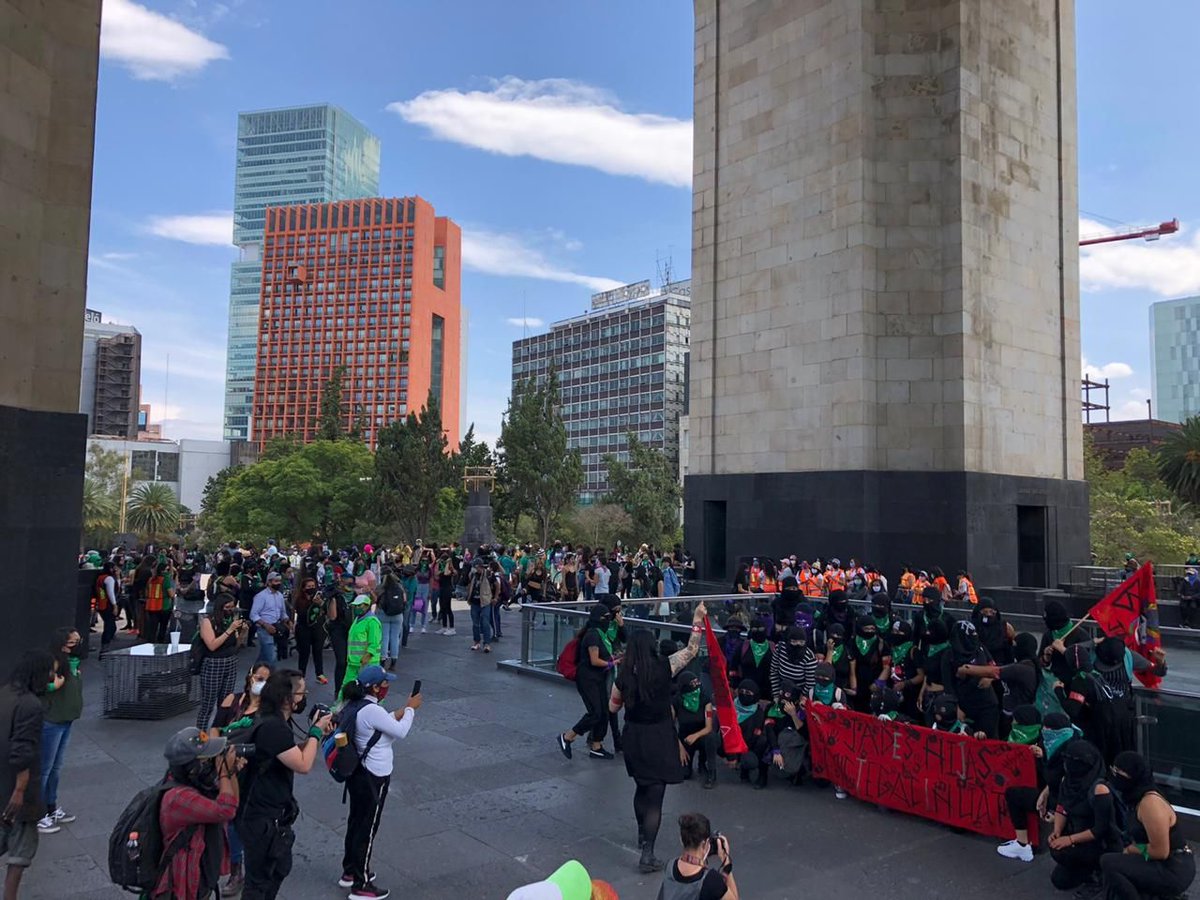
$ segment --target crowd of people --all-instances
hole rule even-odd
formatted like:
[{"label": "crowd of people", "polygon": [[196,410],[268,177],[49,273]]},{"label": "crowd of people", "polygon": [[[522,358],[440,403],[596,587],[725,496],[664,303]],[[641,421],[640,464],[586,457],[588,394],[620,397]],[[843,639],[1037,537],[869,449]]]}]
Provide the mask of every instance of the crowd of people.
[{"label": "crowd of people", "polygon": [[[619,752],[632,779],[640,871],[663,872],[663,896],[738,897],[727,840],[714,838],[703,815],[689,813],[679,821],[684,852],[668,866],[655,855],[666,787],[701,773],[705,789],[717,788],[724,767],[755,788],[812,781],[806,711],[814,703],[1029,747],[1036,761],[1037,787],[1010,789],[1006,796],[1017,837],[997,848],[1008,858],[1031,861],[1030,815],[1046,823],[1055,887],[1120,898],[1182,894],[1194,876],[1194,864],[1172,808],[1155,789],[1147,764],[1135,751],[1132,678],[1142,668],[1165,673],[1165,657],[1142,658],[1116,637],[1092,642],[1056,600],[1045,603],[1043,634],[1017,633],[992,601],[977,595],[969,575],[906,567],[893,590],[877,570],[851,562],[750,559],[739,570],[730,596],[712,609],[745,753],[727,758],[717,725],[711,675],[700,645],[707,606],[677,603],[684,579],[695,576],[682,549],[527,547],[280,548],[272,541],[262,550],[230,544],[210,556],[173,547],[86,555],[82,565],[95,571],[94,607],[106,649],[119,624],[158,642],[194,613],[193,659],[204,697],[195,726],[176,733],[163,752],[168,766],[158,813],[165,862],[148,897],[277,897],[289,872],[296,815],[294,776],[310,772],[336,745],[356,750],[346,789],[349,805],[340,884],[353,900],[387,897],[370,868],[374,842],[389,791],[393,742],[407,735],[422,700],[417,693],[395,714],[382,709],[401,649],[433,612],[444,636],[454,635],[452,600],[468,603],[474,650],[485,653],[501,634],[502,610],[522,601],[587,601],[588,620],[575,638],[575,684],[585,711],[557,740],[568,760],[581,737],[591,759],[610,760]],[[13,899],[41,836],[74,819],[58,803],[58,781],[72,726],[82,713],[78,631],[64,627],[47,650],[26,652],[0,696],[0,797],[7,797],[0,834]],[[326,648],[333,650],[337,709],[308,703],[307,668],[324,685]],[[688,620],[692,630],[684,646],[625,621],[629,618]],[[237,654],[249,642],[258,646],[254,663],[245,671]],[[897,600],[916,606],[910,618],[892,607]]]}]

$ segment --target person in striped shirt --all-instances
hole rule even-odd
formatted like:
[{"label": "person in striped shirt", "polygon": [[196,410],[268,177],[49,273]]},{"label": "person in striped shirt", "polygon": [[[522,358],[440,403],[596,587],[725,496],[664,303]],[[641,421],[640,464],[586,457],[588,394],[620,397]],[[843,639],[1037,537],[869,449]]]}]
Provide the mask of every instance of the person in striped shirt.
[{"label": "person in striped shirt", "polygon": [[790,682],[800,690],[805,697],[813,686],[817,660],[808,642],[807,634],[803,628],[793,625],[787,629],[785,639],[779,643],[772,657],[770,675],[771,697],[776,700],[780,698],[784,682]]}]

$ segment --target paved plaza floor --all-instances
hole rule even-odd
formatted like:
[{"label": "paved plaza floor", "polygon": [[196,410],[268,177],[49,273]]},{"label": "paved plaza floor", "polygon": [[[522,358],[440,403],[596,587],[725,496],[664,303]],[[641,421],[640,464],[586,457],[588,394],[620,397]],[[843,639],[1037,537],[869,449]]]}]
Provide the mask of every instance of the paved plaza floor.
[{"label": "paved plaza floor", "polygon": [[[577,720],[583,706],[572,687],[496,670],[496,659],[516,655],[519,626],[515,613],[507,636],[490,656],[469,652],[470,636],[413,635],[398,667],[397,693],[402,697],[415,677],[422,678],[425,703],[407,740],[396,744],[396,770],[373,861],[379,883],[392,889],[392,897],[419,900],[501,900],[516,886],[543,878],[565,860],[578,858],[594,877],[610,880],[623,900],[653,900],[662,876],[638,875],[631,783],[620,760],[563,759],[552,738]],[[967,835],[906,815],[884,812],[854,800],[836,801],[831,790],[773,784],[758,793],[722,769],[718,789],[704,792],[696,781],[668,789],[658,854],[666,858],[678,851],[674,818],[683,811],[702,810],[731,840],[742,897],[752,900],[869,895],[895,900],[982,896],[1048,898],[1059,895],[1049,884],[1049,859],[1042,854],[1030,866],[998,857],[993,839]],[[101,670],[94,657],[84,662],[86,713],[73,729],[60,789],[60,803],[79,817],[58,834],[44,836],[21,896],[27,900],[129,898],[107,881],[107,837],[117,815],[135,792],[163,775],[163,743],[170,733],[193,722],[192,714],[159,723],[101,719]],[[334,900],[348,893],[337,887],[346,814],[340,787],[322,770],[295,779],[300,808],[294,868],[281,893],[282,900]],[[330,701],[333,689],[311,683],[310,702]]]}]

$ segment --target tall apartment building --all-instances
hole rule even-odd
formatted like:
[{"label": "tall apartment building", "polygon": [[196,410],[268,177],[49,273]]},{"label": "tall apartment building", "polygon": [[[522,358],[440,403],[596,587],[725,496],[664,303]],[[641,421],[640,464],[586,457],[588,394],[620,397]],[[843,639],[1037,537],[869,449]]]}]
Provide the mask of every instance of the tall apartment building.
[{"label": "tall apartment building", "polygon": [[512,342],[512,391],[517,396],[524,384],[542,382],[553,367],[559,379],[562,415],[566,426],[569,446],[581,452],[586,480],[579,496],[582,503],[596,502],[608,489],[605,454],[628,461],[628,434],[633,432],[642,443],[665,451],[674,460],[679,455],[679,420],[686,399],[685,360],[690,340],[690,281],[673,282],[660,291],[652,290],[649,280],[593,295],[590,313],[553,323],[548,333]]},{"label": "tall apartment building", "polygon": [[136,439],[138,428],[138,409],[140,385],[141,336],[135,327],[102,322],[102,313],[95,310],[86,310],[85,317],[80,386],[79,412],[88,416],[88,434],[112,436],[131,440]]},{"label": "tall apartment building", "polygon": [[1180,423],[1200,413],[1200,295],[1151,304],[1150,312],[1151,359],[1153,368],[1153,413],[1156,418],[1169,422]]},{"label": "tall apartment building", "polygon": [[261,260],[263,268],[253,400],[253,439],[259,450],[274,436],[294,436],[306,442],[315,438],[323,389],[335,372],[343,369],[341,418],[347,430],[360,422],[365,441],[374,449],[381,427],[423,407],[431,394],[439,403],[448,440],[456,448],[460,436],[461,230],[450,218],[436,216],[433,206],[419,197],[374,199],[268,209]]},{"label": "tall apartment building", "polygon": [[262,284],[262,245],[267,207],[320,203],[374,196],[379,194],[380,142],[367,128],[335,105],[323,104],[244,113],[239,114],[235,183],[233,241],[240,249],[239,260],[232,264],[224,416],[224,438],[231,441],[250,439],[250,415],[255,373],[259,302]]}]

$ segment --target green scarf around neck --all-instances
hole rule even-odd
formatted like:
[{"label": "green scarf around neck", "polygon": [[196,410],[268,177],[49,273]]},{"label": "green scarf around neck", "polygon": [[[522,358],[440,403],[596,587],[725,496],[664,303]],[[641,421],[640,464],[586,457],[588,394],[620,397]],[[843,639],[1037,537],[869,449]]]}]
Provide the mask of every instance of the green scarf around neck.
[{"label": "green scarf around neck", "polygon": [[891,620],[890,616],[886,615],[881,617],[873,617],[873,621],[876,625],[880,633],[886,633],[891,628]]},{"label": "green scarf around neck", "polygon": [[891,657],[894,665],[898,665],[904,663],[910,656],[913,644],[913,641],[907,641],[893,646],[891,652]]},{"label": "green scarf around neck", "polygon": [[738,698],[735,698],[734,702],[739,724],[743,723],[758,711],[758,703],[753,704],[748,707],[744,706]]},{"label": "green scarf around neck", "polygon": [[927,659],[933,657],[949,648],[949,642],[947,641],[930,645],[926,655]]},{"label": "green scarf around neck", "polygon": [[1014,723],[1011,727],[1010,734],[1008,740],[1011,743],[1026,745],[1031,745],[1037,742],[1043,728],[1040,723],[1024,725]]},{"label": "green scarf around neck", "polygon": [[680,693],[681,705],[688,711],[692,713],[698,713],[700,705],[701,693],[699,687],[694,690]]},{"label": "green scarf around neck", "polygon": [[830,662],[835,665],[842,659],[845,651],[845,644],[838,644],[833,648],[831,656]]},{"label": "green scarf around neck", "polygon": [[1081,732],[1073,725],[1067,728],[1057,729],[1043,728],[1041,735],[1047,759],[1051,759],[1060,748]]},{"label": "green scarf around neck", "polygon": [[855,644],[858,651],[859,655],[864,657],[871,654],[878,636],[874,636],[867,638],[863,638],[855,635]]},{"label": "green scarf around neck", "polygon": [[750,645],[756,667],[760,665],[769,648],[769,641],[764,641],[760,642],[751,640]]},{"label": "green scarf around neck", "polygon": [[815,683],[813,689],[813,699],[825,705],[831,705],[834,701],[836,689],[836,685],[832,682],[826,685]]}]

